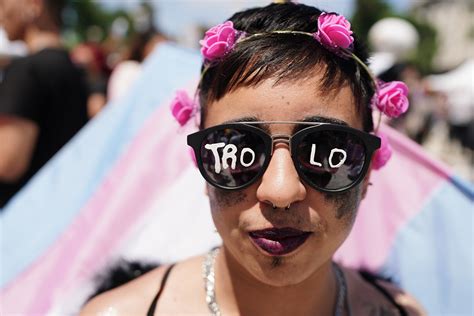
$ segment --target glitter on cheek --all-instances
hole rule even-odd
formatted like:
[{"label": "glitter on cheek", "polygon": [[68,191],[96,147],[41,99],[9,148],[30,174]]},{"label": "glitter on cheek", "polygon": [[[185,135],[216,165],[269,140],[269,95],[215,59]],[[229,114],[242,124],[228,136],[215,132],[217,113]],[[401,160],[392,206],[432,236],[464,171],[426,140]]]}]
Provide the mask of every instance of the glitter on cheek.
[{"label": "glitter on cheek", "polygon": [[325,200],[334,204],[336,210],[335,215],[336,219],[340,220],[344,220],[346,224],[350,225],[354,222],[361,199],[361,185],[357,185],[357,186],[345,192],[336,194],[326,193],[324,195]]},{"label": "glitter on cheek", "polygon": [[214,207],[220,208],[227,207],[231,207],[243,202],[247,199],[247,195],[244,190],[229,191],[225,190],[219,189],[209,186],[208,189],[211,206],[214,210]]},{"label": "glitter on cheek", "polygon": [[240,232],[239,225],[241,210],[243,204],[247,199],[247,195],[244,190],[230,191],[215,188],[211,186],[208,186],[208,194],[212,216],[217,229],[221,235],[229,234],[236,229]]}]

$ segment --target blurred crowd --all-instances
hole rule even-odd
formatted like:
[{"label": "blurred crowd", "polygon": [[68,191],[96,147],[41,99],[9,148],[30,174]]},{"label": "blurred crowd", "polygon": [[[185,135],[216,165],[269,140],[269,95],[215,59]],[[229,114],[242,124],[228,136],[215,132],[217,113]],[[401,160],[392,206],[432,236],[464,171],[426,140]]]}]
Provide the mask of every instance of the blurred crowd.
[{"label": "blurred crowd", "polygon": [[463,177],[474,182],[473,168],[474,164],[474,80],[474,59],[466,61],[454,70],[443,74],[423,76],[415,66],[409,63],[397,63],[378,76],[383,80],[401,80],[408,84],[410,91],[410,106],[409,111],[400,117],[387,123],[420,144],[426,150],[452,167]]},{"label": "blurred crowd", "polygon": [[[63,28],[64,9],[69,3],[65,0],[1,0],[0,5],[0,144],[0,208],[84,125],[110,103],[124,95],[138,76],[143,62],[156,46],[170,40],[156,28],[153,7],[144,2],[137,7],[128,20],[122,16],[114,17],[105,33],[94,24],[87,27],[86,37],[67,40]],[[398,29],[394,21],[392,25],[373,30],[369,39],[374,50],[374,71],[384,80],[400,79],[407,83],[411,92],[411,109],[402,117],[389,123],[456,169],[465,177],[474,181],[472,170],[474,143],[474,59],[466,59],[457,65],[436,74],[424,72],[406,57],[412,51],[417,49],[418,40],[416,32],[405,25]],[[396,34],[388,35],[392,40],[389,46],[385,42],[377,43],[378,39],[388,37],[383,33],[391,31]],[[399,43],[392,39],[402,34]],[[205,29],[206,25],[199,25],[198,30]],[[181,39],[175,39],[179,42],[187,42]]]},{"label": "blurred crowd", "polygon": [[0,4],[1,37],[0,60],[0,148],[0,209],[26,184],[35,173],[91,119],[95,116],[110,102],[126,93],[139,74],[143,60],[149,55],[156,45],[167,40],[151,24],[137,31],[129,37],[125,37],[119,19],[114,28],[103,40],[94,35],[94,25],[89,30],[90,36],[66,48],[62,32],[64,12],[67,2],[60,0],[3,0]]},{"label": "blurred crowd", "polygon": [[150,29],[142,33],[137,33],[126,47],[122,47],[123,43],[117,42],[114,38],[110,37],[101,43],[87,41],[76,45],[70,52],[72,60],[84,73],[86,78],[88,90],[88,99],[87,104],[88,116],[92,118],[110,101],[123,95],[127,89],[140,72],[140,65],[144,60],[152,51],[156,44],[166,41],[166,38],[154,29]]}]

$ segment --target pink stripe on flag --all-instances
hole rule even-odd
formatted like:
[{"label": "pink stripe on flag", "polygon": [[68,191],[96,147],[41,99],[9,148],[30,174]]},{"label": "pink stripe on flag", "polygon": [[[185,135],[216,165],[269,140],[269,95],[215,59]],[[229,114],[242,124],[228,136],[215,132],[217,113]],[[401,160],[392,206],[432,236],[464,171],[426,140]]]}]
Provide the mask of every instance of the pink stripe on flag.
[{"label": "pink stripe on flag", "polygon": [[[167,184],[173,181],[191,161],[185,140],[189,130],[180,129],[171,114],[167,103],[158,109],[147,122],[98,190],[71,225],[47,253],[2,292],[3,311],[27,314],[45,314],[57,298],[63,294],[63,290],[77,285],[80,281],[90,277],[100,266],[104,265],[127,233],[140,218],[150,202],[166,188]],[[25,288],[28,294],[25,298]]]},{"label": "pink stripe on flag", "polygon": [[[386,261],[398,231],[403,226],[421,210],[430,197],[432,193],[450,177],[449,169],[433,159],[430,159],[420,146],[391,128],[383,125],[381,129],[388,137],[393,150],[393,155],[388,164],[378,171],[372,171],[371,181],[373,185],[369,186],[367,195],[360,207],[356,222],[349,237],[335,255],[335,259],[347,266],[367,268],[372,271],[377,271]],[[366,247],[370,240],[370,248]]]}]

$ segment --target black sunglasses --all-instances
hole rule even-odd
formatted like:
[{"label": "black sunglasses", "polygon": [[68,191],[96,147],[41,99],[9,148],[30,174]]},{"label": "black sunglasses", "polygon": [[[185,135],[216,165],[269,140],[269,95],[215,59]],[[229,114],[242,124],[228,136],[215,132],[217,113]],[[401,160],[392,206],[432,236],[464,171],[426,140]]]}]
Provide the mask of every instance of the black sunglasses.
[{"label": "black sunglasses", "polygon": [[[187,144],[193,148],[199,169],[203,177],[212,185],[219,188],[229,190],[238,190],[249,186],[262,176],[269,164],[273,151],[274,142],[283,142],[288,144],[295,167],[301,179],[315,189],[324,192],[343,192],[358,184],[364,177],[369,167],[372,155],[380,146],[380,138],[374,135],[342,125],[327,123],[271,121],[273,122],[243,122],[218,125],[188,135]],[[308,125],[291,136],[287,135],[270,135],[254,125],[285,124]]]}]

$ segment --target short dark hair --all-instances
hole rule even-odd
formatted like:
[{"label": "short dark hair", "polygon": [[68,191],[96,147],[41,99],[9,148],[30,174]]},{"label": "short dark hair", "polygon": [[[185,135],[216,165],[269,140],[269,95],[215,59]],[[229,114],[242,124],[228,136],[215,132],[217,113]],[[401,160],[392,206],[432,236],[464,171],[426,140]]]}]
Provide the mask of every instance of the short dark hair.
[{"label": "short dark hair", "polygon": [[44,7],[48,15],[52,20],[57,27],[61,28],[63,24],[62,13],[63,15],[63,10],[66,4],[66,0],[43,0]]},{"label": "short dark hair", "polygon": [[[267,79],[275,78],[277,83],[292,81],[310,77],[314,72],[316,66],[321,66],[324,71],[324,77],[321,83],[321,89],[330,92],[336,91],[348,83],[354,95],[354,99],[362,120],[364,131],[373,131],[373,124],[370,101],[374,91],[371,76],[352,58],[344,59],[325,49],[314,39],[306,35],[290,34],[269,34],[264,36],[254,37],[239,43],[223,60],[210,67],[205,73],[200,83],[201,123],[202,128],[207,109],[207,105],[222,98],[226,94],[235,90],[240,87],[255,86]],[[265,7],[249,9],[235,14],[228,20],[233,22],[235,29],[251,34],[272,32],[278,30],[293,30],[313,33],[317,31],[317,24],[318,18],[322,11],[316,8],[301,4],[290,3],[280,4],[271,4]],[[353,52],[363,61],[367,64],[368,54],[364,45],[354,36]]]}]

